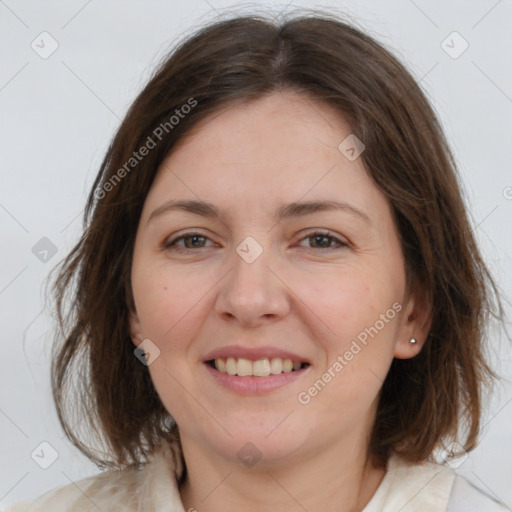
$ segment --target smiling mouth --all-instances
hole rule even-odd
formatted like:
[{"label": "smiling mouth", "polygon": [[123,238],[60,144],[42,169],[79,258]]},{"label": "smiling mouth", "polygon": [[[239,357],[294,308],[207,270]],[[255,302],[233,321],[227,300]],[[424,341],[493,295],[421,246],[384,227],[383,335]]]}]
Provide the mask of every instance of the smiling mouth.
[{"label": "smiling mouth", "polygon": [[234,376],[245,377],[267,377],[273,375],[279,375],[283,373],[289,373],[298,371],[309,366],[309,363],[298,361],[293,361],[290,359],[283,359],[278,357],[261,359],[254,361],[244,358],[227,357],[229,358],[219,358],[210,360],[204,362],[210,367],[222,373]]}]

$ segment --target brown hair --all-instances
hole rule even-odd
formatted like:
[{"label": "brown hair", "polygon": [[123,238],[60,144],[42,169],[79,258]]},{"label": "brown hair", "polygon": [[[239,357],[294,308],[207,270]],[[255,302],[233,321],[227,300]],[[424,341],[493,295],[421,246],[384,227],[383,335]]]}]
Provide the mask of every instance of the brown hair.
[{"label": "brown hair", "polygon": [[[130,107],[107,152],[86,203],[82,238],[63,262],[53,285],[59,326],[52,365],[52,388],[59,418],[67,437],[100,468],[136,467],[146,462],[160,439],[178,440],[177,429],[154,389],[147,367],[135,357],[129,329],[129,314],[134,308],[130,282],[132,253],[141,210],[159,165],[176,144],[191,132],[196,123],[222,108],[258,98],[274,90],[293,90],[333,106],[350,124],[353,133],[367,146],[361,157],[371,177],[390,202],[402,243],[409,290],[420,290],[432,310],[432,327],[420,355],[408,360],[395,359],[384,382],[369,448],[377,463],[385,463],[393,449],[411,462],[428,459],[444,440],[457,439],[464,426],[464,449],[469,450],[476,445],[481,411],[482,384],[490,381],[493,373],[485,361],[483,346],[485,326],[490,316],[504,318],[497,290],[476,245],[461,195],[455,163],[438,121],[422,90],[402,64],[369,35],[332,15],[312,11],[279,23],[266,16],[240,16],[208,25],[180,43],[162,63]],[[81,439],[77,431],[85,426],[86,433],[94,432],[105,445],[103,454]],[[150,150],[135,156],[143,145]]]}]

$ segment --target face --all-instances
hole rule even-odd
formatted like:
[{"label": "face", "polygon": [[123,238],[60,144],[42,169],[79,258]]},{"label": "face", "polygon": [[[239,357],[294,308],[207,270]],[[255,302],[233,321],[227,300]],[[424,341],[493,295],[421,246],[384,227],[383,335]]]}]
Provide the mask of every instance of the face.
[{"label": "face", "polygon": [[[406,293],[404,259],[388,202],[366,172],[361,157],[348,159],[337,147],[351,132],[350,126],[328,105],[291,92],[276,92],[262,98],[220,111],[202,123],[163,161],[143,207],[133,254],[132,285],[136,310],[131,321],[133,343],[157,355],[148,367],[161,401],[179,426],[183,444],[236,462],[248,456],[270,464],[310,456],[335,445],[364,443],[374,419],[378,394],[393,357],[406,358],[418,354],[426,333],[419,304]],[[408,342],[411,336],[419,340],[414,346]]]}]

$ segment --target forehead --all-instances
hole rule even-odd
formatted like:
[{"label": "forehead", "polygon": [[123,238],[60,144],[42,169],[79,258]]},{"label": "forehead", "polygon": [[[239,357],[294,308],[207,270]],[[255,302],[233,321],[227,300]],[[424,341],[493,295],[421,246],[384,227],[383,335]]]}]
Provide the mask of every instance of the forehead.
[{"label": "forehead", "polygon": [[238,162],[260,164],[265,162],[265,168],[282,167],[304,161],[316,160],[321,156],[331,157],[339,154],[338,145],[351,132],[351,128],[342,115],[327,103],[290,91],[276,91],[259,98],[223,108],[197,123],[193,128],[191,134],[186,134],[167,160],[178,160],[172,156],[176,153],[193,153],[198,157],[213,158],[217,161]]},{"label": "forehead", "polygon": [[224,205],[228,208],[245,208],[268,206],[269,211],[279,203],[313,199],[351,200],[355,207],[362,209],[387,209],[386,201],[367,173],[361,157],[351,161],[339,150],[339,146],[351,133],[351,127],[338,111],[326,103],[292,92],[275,92],[261,98],[223,109],[203,120],[178,144],[162,163],[146,201],[148,207],[156,207],[167,199],[195,199]]}]

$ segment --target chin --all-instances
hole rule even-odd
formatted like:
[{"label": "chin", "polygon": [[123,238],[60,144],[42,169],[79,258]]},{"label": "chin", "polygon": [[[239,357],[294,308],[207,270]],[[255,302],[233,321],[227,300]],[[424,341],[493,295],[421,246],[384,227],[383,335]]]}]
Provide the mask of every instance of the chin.
[{"label": "chin", "polygon": [[212,450],[233,461],[238,462],[250,468],[256,465],[263,466],[269,466],[277,464],[281,461],[288,461],[292,457],[303,451],[308,441],[307,429],[304,423],[300,425],[291,422],[285,426],[286,420],[282,421],[286,414],[277,416],[259,422],[241,421],[236,424],[232,422],[225,425],[232,437],[226,434],[224,430],[215,429],[217,435],[211,436],[211,430],[208,440]]}]

